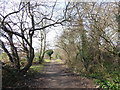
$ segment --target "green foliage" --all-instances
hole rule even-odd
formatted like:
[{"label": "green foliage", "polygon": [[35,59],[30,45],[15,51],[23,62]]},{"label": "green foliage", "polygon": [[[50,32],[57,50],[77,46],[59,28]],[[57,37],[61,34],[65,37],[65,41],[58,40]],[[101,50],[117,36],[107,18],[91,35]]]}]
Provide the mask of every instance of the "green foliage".
[{"label": "green foliage", "polygon": [[59,53],[56,53],[55,58],[58,59],[62,59],[62,58]]},{"label": "green foliage", "polygon": [[85,70],[89,72],[89,67],[91,64],[92,59],[93,61],[93,56],[91,54],[91,50],[87,47],[85,48],[84,48],[80,50],[79,51],[77,55],[76,54],[76,59],[80,60],[82,63],[85,69]]},{"label": "green foliage", "polygon": [[5,61],[3,62],[8,62],[9,61],[8,57],[6,53],[2,53],[1,55],[0,53],[0,60]]},{"label": "green foliage", "polygon": [[0,53],[0,60],[2,60],[2,55]]},{"label": "green foliage", "polygon": [[51,55],[53,54],[53,50],[51,49],[49,50],[47,50],[46,53],[50,58],[51,60]]},{"label": "green foliage", "polygon": [[115,82],[108,80],[96,80],[96,84],[97,82],[100,86],[99,87],[101,88],[114,90],[119,90],[120,88],[120,79],[119,82]]},{"label": "green foliage", "polygon": [[50,56],[53,54],[53,50],[51,49],[49,50],[48,51],[47,49],[46,54]]},{"label": "green foliage", "polygon": [[21,58],[20,64],[22,67],[27,63],[27,59],[24,57],[25,58]]},{"label": "green foliage", "polygon": [[113,65],[109,65],[109,62],[108,65],[103,66],[107,68],[103,71],[101,72],[92,73],[88,75],[89,74],[83,75],[90,78],[95,79],[95,81],[99,86],[101,88],[113,90],[119,90],[120,88],[120,70],[119,66],[115,65],[111,64]]},{"label": "green foliage", "polygon": [[39,53],[35,53],[35,56],[33,62],[38,62],[39,60]]},{"label": "green foliage", "polygon": [[43,61],[41,57],[39,56],[35,56],[33,62],[35,64],[39,64],[37,63],[42,64],[43,62]]},{"label": "green foliage", "polygon": [[39,57],[37,56],[35,56],[33,61],[36,62],[40,61],[39,60]]}]

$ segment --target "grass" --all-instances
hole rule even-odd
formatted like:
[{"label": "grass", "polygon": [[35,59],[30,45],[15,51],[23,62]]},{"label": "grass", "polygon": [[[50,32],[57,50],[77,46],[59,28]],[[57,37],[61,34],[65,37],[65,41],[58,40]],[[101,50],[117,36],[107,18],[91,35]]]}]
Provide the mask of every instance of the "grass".
[{"label": "grass", "polygon": [[34,65],[30,67],[30,71],[31,70],[35,72],[41,72],[43,69],[44,65],[40,64],[41,65]]},{"label": "grass", "polygon": [[52,61],[49,59],[44,59],[44,61],[48,63]]},{"label": "grass", "polygon": [[[58,63],[62,63],[62,61],[63,60],[59,59],[54,60]],[[48,63],[52,61],[49,59],[43,59],[45,60],[43,61]]]},{"label": "grass", "polygon": [[59,59],[54,60],[59,63],[62,63],[62,61],[63,60]]}]

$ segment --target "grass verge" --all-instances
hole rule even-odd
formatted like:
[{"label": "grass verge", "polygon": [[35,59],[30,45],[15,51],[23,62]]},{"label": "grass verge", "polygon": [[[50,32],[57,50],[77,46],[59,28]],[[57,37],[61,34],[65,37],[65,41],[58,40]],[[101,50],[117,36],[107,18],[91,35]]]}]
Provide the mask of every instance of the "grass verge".
[{"label": "grass verge", "polygon": [[43,61],[48,63],[52,61],[49,59],[43,59],[45,60]]},{"label": "grass verge", "polygon": [[62,63],[62,61],[63,60],[59,59],[54,60],[58,63]]}]

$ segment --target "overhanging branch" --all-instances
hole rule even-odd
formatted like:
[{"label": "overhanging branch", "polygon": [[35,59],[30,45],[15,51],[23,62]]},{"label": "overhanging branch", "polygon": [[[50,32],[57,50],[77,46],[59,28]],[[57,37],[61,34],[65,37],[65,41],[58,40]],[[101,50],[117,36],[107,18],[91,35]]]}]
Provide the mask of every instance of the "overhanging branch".
[{"label": "overhanging branch", "polygon": [[51,26],[53,26],[57,24],[61,24],[66,21],[68,20],[62,20],[61,22],[57,22],[47,25],[43,27],[34,29],[34,31],[41,30]]}]

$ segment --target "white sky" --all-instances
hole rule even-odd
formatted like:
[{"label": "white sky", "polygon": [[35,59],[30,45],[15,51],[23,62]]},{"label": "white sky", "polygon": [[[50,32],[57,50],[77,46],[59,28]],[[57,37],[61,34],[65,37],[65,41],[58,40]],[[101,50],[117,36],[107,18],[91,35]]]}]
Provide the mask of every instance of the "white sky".
[{"label": "white sky", "polygon": [[[61,26],[57,26],[59,27],[54,27],[50,28],[50,30],[48,34],[47,35],[47,43],[51,46],[48,48],[53,48],[55,44],[56,38],[59,32],[60,34],[62,30]],[[6,10],[5,11],[4,15],[6,15],[11,12],[12,12],[12,9],[14,12],[13,8],[14,10],[14,7],[17,7],[12,5],[14,5],[16,4],[12,4],[14,3],[12,2],[17,3],[16,5],[20,2],[22,0],[9,0],[9,3],[8,0],[1,0],[3,1],[0,0],[0,2],[4,2],[5,4],[5,6],[1,6],[4,7],[5,7],[4,10],[3,9],[0,10],[1,11],[3,10],[3,11]],[[40,47],[38,39],[33,39],[33,45],[35,48],[39,48]],[[61,8],[65,5],[60,4],[63,2],[61,1],[65,1],[63,0],[58,0],[58,1],[62,2],[58,5],[60,6],[57,6],[57,8]],[[55,15],[59,14],[59,10],[56,12],[54,12]],[[36,1],[40,2],[40,0],[33,0]],[[55,0],[53,0],[52,2],[57,1]],[[4,4],[0,4],[3,5],[4,5]],[[25,1],[27,0],[23,0]],[[45,2],[45,0],[43,1]],[[46,0],[47,2],[48,0]],[[52,0],[50,0],[48,1],[50,1]]]},{"label": "white sky", "polygon": [[[54,27],[50,28],[48,33],[47,34],[47,44],[49,45],[48,48],[50,49],[54,49],[55,47],[56,41],[57,39],[61,34],[63,30],[62,26],[59,25],[58,27]],[[34,41],[33,46],[37,49],[40,47],[39,42],[37,39],[33,39]]]},{"label": "white sky", "polygon": [[[100,1],[105,2],[115,2],[120,0],[58,0],[57,1],[62,2],[66,1],[75,2],[102,2]],[[57,0],[44,0],[45,1],[41,0],[35,0],[34,1],[41,2],[54,2]],[[23,0],[21,0],[25,2],[26,1],[26,2],[31,1],[32,1],[34,0]]]},{"label": "white sky", "polygon": [[[53,27],[51,28],[49,33],[47,35],[47,40],[51,47],[49,48],[53,48],[55,44],[55,41],[58,39],[56,38],[59,33],[59,36],[62,31],[62,27],[60,26],[57,27]],[[70,1],[75,1],[82,2],[80,1],[85,2],[87,2],[96,1],[94,2],[98,1],[111,2],[118,1],[120,0],[72,0]],[[39,47],[39,45],[38,41],[34,39],[33,47],[34,46],[35,47]],[[60,1],[61,5],[59,7],[65,6],[63,4],[62,6],[63,3],[61,2],[67,1],[69,0],[58,0],[59,3]],[[13,1],[17,3],[18,3],[22,0],[9,0],[9,1],[13,2],[11,1]],[[45,1],[43,2],[47,1],[48,3],[48,1],[53,2],[57,1],[55,0],[44,0]],[[42,0],[33,0],[38,2],[42,1],[44,1]],[[26,1],[33,1],[31,0],[23,0]],[[8,0],[4,0],[7,4],[7,2]],[[4,1],[2,0],[0,0],[0,1]],[[8,12],[9,12],[9,11],[8,10]],[[57,13],[56,12],[56,14],[57,14]]]}]

